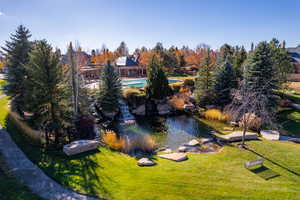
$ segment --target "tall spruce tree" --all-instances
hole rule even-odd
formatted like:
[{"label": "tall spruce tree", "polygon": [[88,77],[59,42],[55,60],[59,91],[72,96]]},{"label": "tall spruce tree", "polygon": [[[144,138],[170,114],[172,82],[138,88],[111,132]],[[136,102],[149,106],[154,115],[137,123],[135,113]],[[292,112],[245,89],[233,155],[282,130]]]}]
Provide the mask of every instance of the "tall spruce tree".
[{"label": "tall spruce tree", "polygon": [[195,84],[195,98],[197,103],[201,106],[203,106],[208,104],[213,103],[213,89],[214,81],[212,61],[210,55],[210,49],[208,49],[207,54],[204,59],[203,64],[203,66],[199,69]]},{"label": "tall spruce tree", "polygon": [[219,64],[221,64],[227,60],[227,61],[231,63],[233,62],[234,48],[228,44],[225,44],[221,46],[220,51],[218,55],[217,62]]},{"label": "tall spruce tree", "polygon": [[31,42],[28,40],[31,36],[30,32],[27,28],[22,25],[20,25],[17,29],[15,34],[11,34],[10,41],[6,41],[6,45],[2,49],[4,50],[8,66],[8,76],[6,88],[6,92],[13,98],[13,102],[16,107],[17,111],[23,116],[25,90],[24,85],[26,74],[26,70],[25,66],[28,62],[29,58],[28,54],[31,49]]},{"label": "tall spruce tree", "polygon": [[242,45],[241,49],[240,47],[236,47],[233,57],[233,61],[234,75],[237,82],[236,84],[236,88],[238,86],[238,82],[240,82],[243,78],[243,69],[242,67],[244,62],[247,58],[247,53],[244,47]]},{"label": "tall spruce tree", "polygon": [[32,52],[31,50],[28,64],[26,65],[28,77],[26,81],[26,110],[34,114],[33,117],[35,121],[35,124],[48,123],[54,131],[55,135],[55,140],[56,144],[58,143],[60,132],[61,134],[63,123],[69,118],[68,114],[69,110],[68,104],[69,98],[66,94],[66,88],[63,82],[63,76],[62,67],[59,63],[59,55],[52,51],[52,47],[44,40],[35,42]]},{"label": "tall spruce tree", "polygon": [[272,57],[274,64],[274,70],[275,70],[278,81],[279,86],[283,86],[283,84],[287,82],[287,75],[293,71],[293,68],[291,60],[292,60],[286,49],[280,43],[277,39],[273,38],[269,43],[272,49]]},{"label": "tall spruce tree", "polygon": [[68,52],[67,52],[70,65],[70,72],[69,81],[71,82],[72,96],[72,100],[74,117],[77,117],[78,113],[78,109],[79,107],[78,103],[79,91],[79,76],[78,67],[76,64],[75,55],[76,57],[76,55],[73,49],[72,43],[70,43],[68,48]]},{"label": "tall spruce tree", "polygon": [[100,80],[100,84],[98,96],[98,102],[101,107],[103,111],[111,113],[112,112],[117,112],[119,109],[119,101],[121,97],[121,82],[119,76],[109,61],[106,66],[104,68],[101,75]]},{"label": "tall spruce tree", "polygon": [[276,72],[274,68],[273,52],[271,46],[266,42],[260,42],[257,46],[252,54],[248,58],[245,63],[245,70],[246,70],[244,79],[245,81],[245,88],[249,88],[250,92],[258,92],[266,97],[268,100],[267,106],[271,109],[275,107],[274,91],[277,87],[278,80],[276,76]]},{"label": "tall spruce tree", "polygon": [[235,76],[233,66],[228,62],[230,61],[226,61],[221,65],[219,66],[216,72],[216,78],[214,87],[215,99],[216,104],[223,107],[231,102],[232,97],[231,95],[231,91],[234,87],[235,89],[235,82],[233,78]]},{"label": "tall spruce tree", "polygon": [[147,97],[151,99],[162,99],[170,95],[171,91],[171,90],[169,86],[168,80],[160,63],[156,56],[153,56],[150,62],[148,70],[148,75],[146,91]]},{"label": "tall spruce tree", "polygon": [[121,45],[117,48],[116,53],[120,54],[118,55],[121,56],[128,56],[129,55],[129,51],[127,46],[125,42],[123,41],[119,44]]}]

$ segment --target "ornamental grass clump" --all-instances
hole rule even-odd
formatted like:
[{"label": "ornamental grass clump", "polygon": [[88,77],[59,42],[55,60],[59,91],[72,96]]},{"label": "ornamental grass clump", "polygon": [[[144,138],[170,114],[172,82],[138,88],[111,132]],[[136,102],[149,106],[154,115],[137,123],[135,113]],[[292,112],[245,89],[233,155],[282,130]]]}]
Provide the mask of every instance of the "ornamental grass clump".
[{"label": "ornamental grass clump", "polygon": [[203,113],[203,114],[205,118],[206,119],[210,120],[225,121],[227,120],[229,116],[227,115],[229,114],[226,114],[222,113],[222,111],[218,109],[208,109],[208,110]]},{"label": "ornamental grass clump", "polygon": [[105,143],[112,149],[119,151],[123,151],[125,148],[125,140],[121,138],[118,138],[115,132],[110,130],[108,131],[107,131],[103,134],[102,138]]}]

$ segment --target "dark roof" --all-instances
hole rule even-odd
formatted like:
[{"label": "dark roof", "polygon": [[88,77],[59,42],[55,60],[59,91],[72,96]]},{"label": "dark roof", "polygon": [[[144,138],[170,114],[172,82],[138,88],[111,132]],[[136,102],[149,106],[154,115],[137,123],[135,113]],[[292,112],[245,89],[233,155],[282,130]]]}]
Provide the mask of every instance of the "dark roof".
[{"label": "dark roof", "polygon": [[297,48],[287,48],[288,53],[292,58],[292,62],[296,64],[297,64],[299,63],[300,65],[300,47],[295,47]]},{"label": "dark roof", "polygon": [[134,58],[124,56],[123,57],[119,57],[116,61],[116,65],[119,66],[137,66],[138,64],[137,62],[132,59]]}]

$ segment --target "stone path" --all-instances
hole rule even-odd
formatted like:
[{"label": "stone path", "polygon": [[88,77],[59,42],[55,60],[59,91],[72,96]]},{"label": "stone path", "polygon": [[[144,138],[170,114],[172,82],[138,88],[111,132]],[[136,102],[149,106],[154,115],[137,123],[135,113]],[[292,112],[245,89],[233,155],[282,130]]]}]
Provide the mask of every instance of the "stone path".
[{"label": "stone path", "polygon": [[91,197],[84,195],[79,194],[63,187],[59,184],[44,174],[44,172],[29,160],[25,155],[17,146],[8,133],[2,129],[0,125],[0,151],[2,154],[5,162],[11,173],[20,181],[26,185],[35,193],[45,199],[54,200],[97,200],[97,198]]}]

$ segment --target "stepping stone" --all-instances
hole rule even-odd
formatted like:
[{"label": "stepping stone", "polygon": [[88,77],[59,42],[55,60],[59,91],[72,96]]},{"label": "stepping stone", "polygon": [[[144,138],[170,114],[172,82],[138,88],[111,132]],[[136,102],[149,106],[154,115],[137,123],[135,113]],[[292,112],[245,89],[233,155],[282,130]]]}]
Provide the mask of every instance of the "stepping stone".
[{"label": "stepping stone", "polygon": [[170,153],[172,154],[168,154],[158,155],[158,157],[174,161],[178,162],[183,161],[188,159],[187,155],[184,153]]},{"label": "stepping stone", "polygon": [[200,140],[201,144],[208,143],[208,142],[212,142],[213,140],[213,138],[201,138]]},{"label": "stepping stone", "polygon": [[264,138],[268,140],[279,140],[280,136],[280,133],[278,131],[274,130],[261,130],[260,133],[262,136]]},{"label": "stepping stone", "polygon": [[163,153],[172,153],[172,150],[169,148],[167,148],[161,151]]},{"label": "stepping stone", "polygon": [[226,131],[233,131],[235,129],[232,127],[224,127],[223,130]]},{"label": "stepping stone", "polygon": [[190,146],[195,146],[199,145],[199,141],[195,139],[194,139],[190,141],[185,145]]},{"label": "stepping stone", "polygon": [[137,164],[139,164],[137,165],[141,167],[146,166],[151,166],[156,165],[156,163],[152,161],[148,158],[140,158],[142,159],[138,160]]},{"label": "stepping stone", "polygon": [[[242,141],[243,133],[242,131],[235,131],[231,133],[226,135],[218,136],[219,139],[224,140],[230,142],[235,142]],[[258,138],[257,139],[257,134],[253,132],[246,132],[245,136],[245,140],[257,140]]]},{"label": "stepping stone", "polygon": [[179,152],[184,152],[188,151],[188,147],[184,146],[180,146],[178,149]]}]

